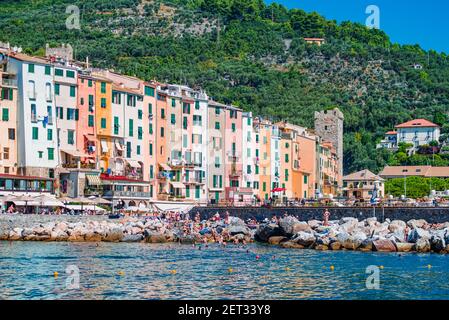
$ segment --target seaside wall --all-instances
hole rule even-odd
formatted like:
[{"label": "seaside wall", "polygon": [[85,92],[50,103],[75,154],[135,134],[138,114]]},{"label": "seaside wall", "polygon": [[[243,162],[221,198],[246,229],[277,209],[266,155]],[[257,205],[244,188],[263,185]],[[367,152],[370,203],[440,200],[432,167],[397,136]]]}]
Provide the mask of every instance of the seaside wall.
[{"label": "seaside wall", "polygon": [[[330,213],[330,220],[338,220],[344,217],[353,217],[361,220],[372,217],[375,217],[382,222],[386,219],[407,221],[413,219],[424,219],[430,223],[438,223],[449,222],[449,208],[421,208],[399,207],[374,208],[363,207],[359,208],[351,207],[333,207],[327,208]],[[266,218],[270,219],[275,213],[279,218],[286,212],[291,215],[295,216],[301,221],[318,220],[322,220],[323,213],[326,208],[322,207],[279,207],[273,208],[237,207],[194,207],[190,212],[191,216],[199,212],[202,218],[208,218],[217,212],[222,215],[227,211],[233,216],[239,217],[245,220],[250,218],[254,218],[260,221]]]}]

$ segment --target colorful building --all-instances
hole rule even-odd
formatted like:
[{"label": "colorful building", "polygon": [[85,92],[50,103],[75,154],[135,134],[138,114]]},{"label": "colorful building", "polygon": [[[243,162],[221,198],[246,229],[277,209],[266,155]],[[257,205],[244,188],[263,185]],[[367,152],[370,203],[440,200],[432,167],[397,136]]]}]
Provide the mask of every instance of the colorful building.
[{"label": "colorful building", "polygon": [[0,51],[0,110],[1,114],[0,123],[0,130],[3,134],[0,134],[0,174],[17,174],[17,149],[16,128],[17,100],[18,96],[17,85],[17,78],[15,73],[9,71],[9,67],[8,58],[5,50],[4,52]]},{"label": "colorful building", "polygon": [[17,123],[19,124],[16,131],[17,135],[18,167],[17,174],[24,176],[30,176],[47,177],[53,179],[56,177],[55,170],[60,167],[57,137],[56,132],[57,128],[54,116],[56,115],[54,92],[54,67],[45,59],[32,57],[19,53],[11,52],[9,56],[9,71],[17,76],[18,86],[17,111]]},{"label": "colorful building", "polygon": [[210,100],[208,103],[207,124],[208,132],[207,155],[208,163],[208,169],[207,184],[208,188],[209,202],[215,204],[226,202],[225,191],[225,145],[224,147],[226,130],[225,124],[226,112],[226,105]]}]

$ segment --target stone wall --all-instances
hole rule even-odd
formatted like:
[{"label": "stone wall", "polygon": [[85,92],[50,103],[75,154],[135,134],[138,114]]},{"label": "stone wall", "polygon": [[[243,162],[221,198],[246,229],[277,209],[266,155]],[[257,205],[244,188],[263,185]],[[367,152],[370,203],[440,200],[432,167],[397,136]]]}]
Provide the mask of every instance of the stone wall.
[{"label": "stone wall", "polygon": [[[407,221],[413,219],[424,219],[430,223],[436,223],[449,222],[449,208],[374,208],[362,208],[340,207],[338,208],[328,208],[331,214],[330,220],[336,220],[345,217],[354,217],[360,220],[375,216],[379,221],[383,221],[388,218],[391,220],[400,220]],[[237,216],[245,220],[249,218],[254,218],[260,221],[266,218],[270,218],[275,214],[279,217],[286,212],[297,217],[300,221],[317,220],[322,220],[322,216],[325,208],[316,207],[318,208],[308,207],[294,208],[290,207],[286,208],[258,208],[250,207],[246,208],[206,207],[194,207],[190,213],[192,217],[198,211],[203,218],[207,218],[218,212],[223,215],[228,210],[232,216]]]},{"label": "stone wall", "polygon": [[16,228],[17,227],[21,228],[34,226],[39,224],[43,224],[49,222],[66,222],[71,223],[93,221],[102,221],[107,220],[117,222],[121,219],[109,220],[107,216],[81,216],[59,215],[29,215],[17,214],[13,215],[5,214],[0,214],[0,228],[8,227],[8,229]]}]

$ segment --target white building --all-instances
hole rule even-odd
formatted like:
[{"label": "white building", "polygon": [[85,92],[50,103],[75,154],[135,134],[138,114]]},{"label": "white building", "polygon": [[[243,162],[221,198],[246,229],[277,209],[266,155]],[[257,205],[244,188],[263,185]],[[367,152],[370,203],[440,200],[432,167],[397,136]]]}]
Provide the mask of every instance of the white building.
[{"label": "white building", "polygon": [[255,132],[253,128],[253,118],[251,112],[243,112],[242,117],[242,134],[243,132],[242,141],[242,151],[243,173],[243,187],[249,188],[253,188],[256,181],[255,176],[255,172],[256,162],[254,161],[255,157],[256,150],[255,137]]},{"label": "white building", "polygon": [[280,153],[280,145],[281,137],[279,128],[277,125],[273,124],[271,128],[272,132],[271,133],[271,171],[271,182],[270,191],[276,188],[280,188],[280,172],[281,168]]},{"label": "white building", "polygon": [[20,53],[11,54],[10,63],[10,72],[17,74],[18,86],[17,138],[18,146],[18,174],[30,176],[34,176],[54,178],[56,169],[59,163],[59,152],[57,143],[55,115],[54,92],[53,80],[54,68],[47,60],[28,56]]},{"label": "white building", "polygon": [[425,119],[416,119],[398,125],[396,126],[397,132],[397,139],[398,143],[408,143],[412,144],[415,150],[420,146],[425,145],[429,145],[430,142],[435,141],[439,142],[440,132],[440,127],[436,124],[429,121]]}]

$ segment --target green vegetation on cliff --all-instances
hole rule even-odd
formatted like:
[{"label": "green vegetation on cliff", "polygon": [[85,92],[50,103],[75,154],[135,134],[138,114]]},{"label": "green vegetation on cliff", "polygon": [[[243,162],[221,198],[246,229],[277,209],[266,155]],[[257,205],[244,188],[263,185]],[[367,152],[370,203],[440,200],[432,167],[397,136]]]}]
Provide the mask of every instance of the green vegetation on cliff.
[{"label": "green vegetation on cliff", "polygon": [[[449,59],[447,55],[424,51],[417,45],[402,46],[391,43],[387,35],[379,30],[370,30],[362,25],[349,22],[338,24],[315,13],[310,14],[298,9],[289,10],[275,3],[267,7],[262,0],[92,0],[88,1],[60,0],[3,0],[0,9],[0,39],[22,47],[30,54],[42,54],[46,43],[53,45],[69,42],[76,49],[76,59],[81,60],[88,56],[96,66],[113,68],[117,71],[147,79],[187,84],[193,87],[203,87],[215,99],[240,106],[246,110],[278,120],[283,119],[305,126],[313,127],[313,111],[337,105],[345,115],[345,172],[366,168],[376,172],[392,158],[386,150],[376,150],[375,145],[386,130],[392,129],[395,124],[414,118],[426,118],[443,125],[443,134],[449,133],[446,110],[449,103]],[[67,5],[78,5],[81,10],[81,30],[68,30],[65,26]],[[327,42],[322,46],[308,45],[303,41],[303,37],[325,37]],[[418,63],[423,69],[414,69]]]}]

